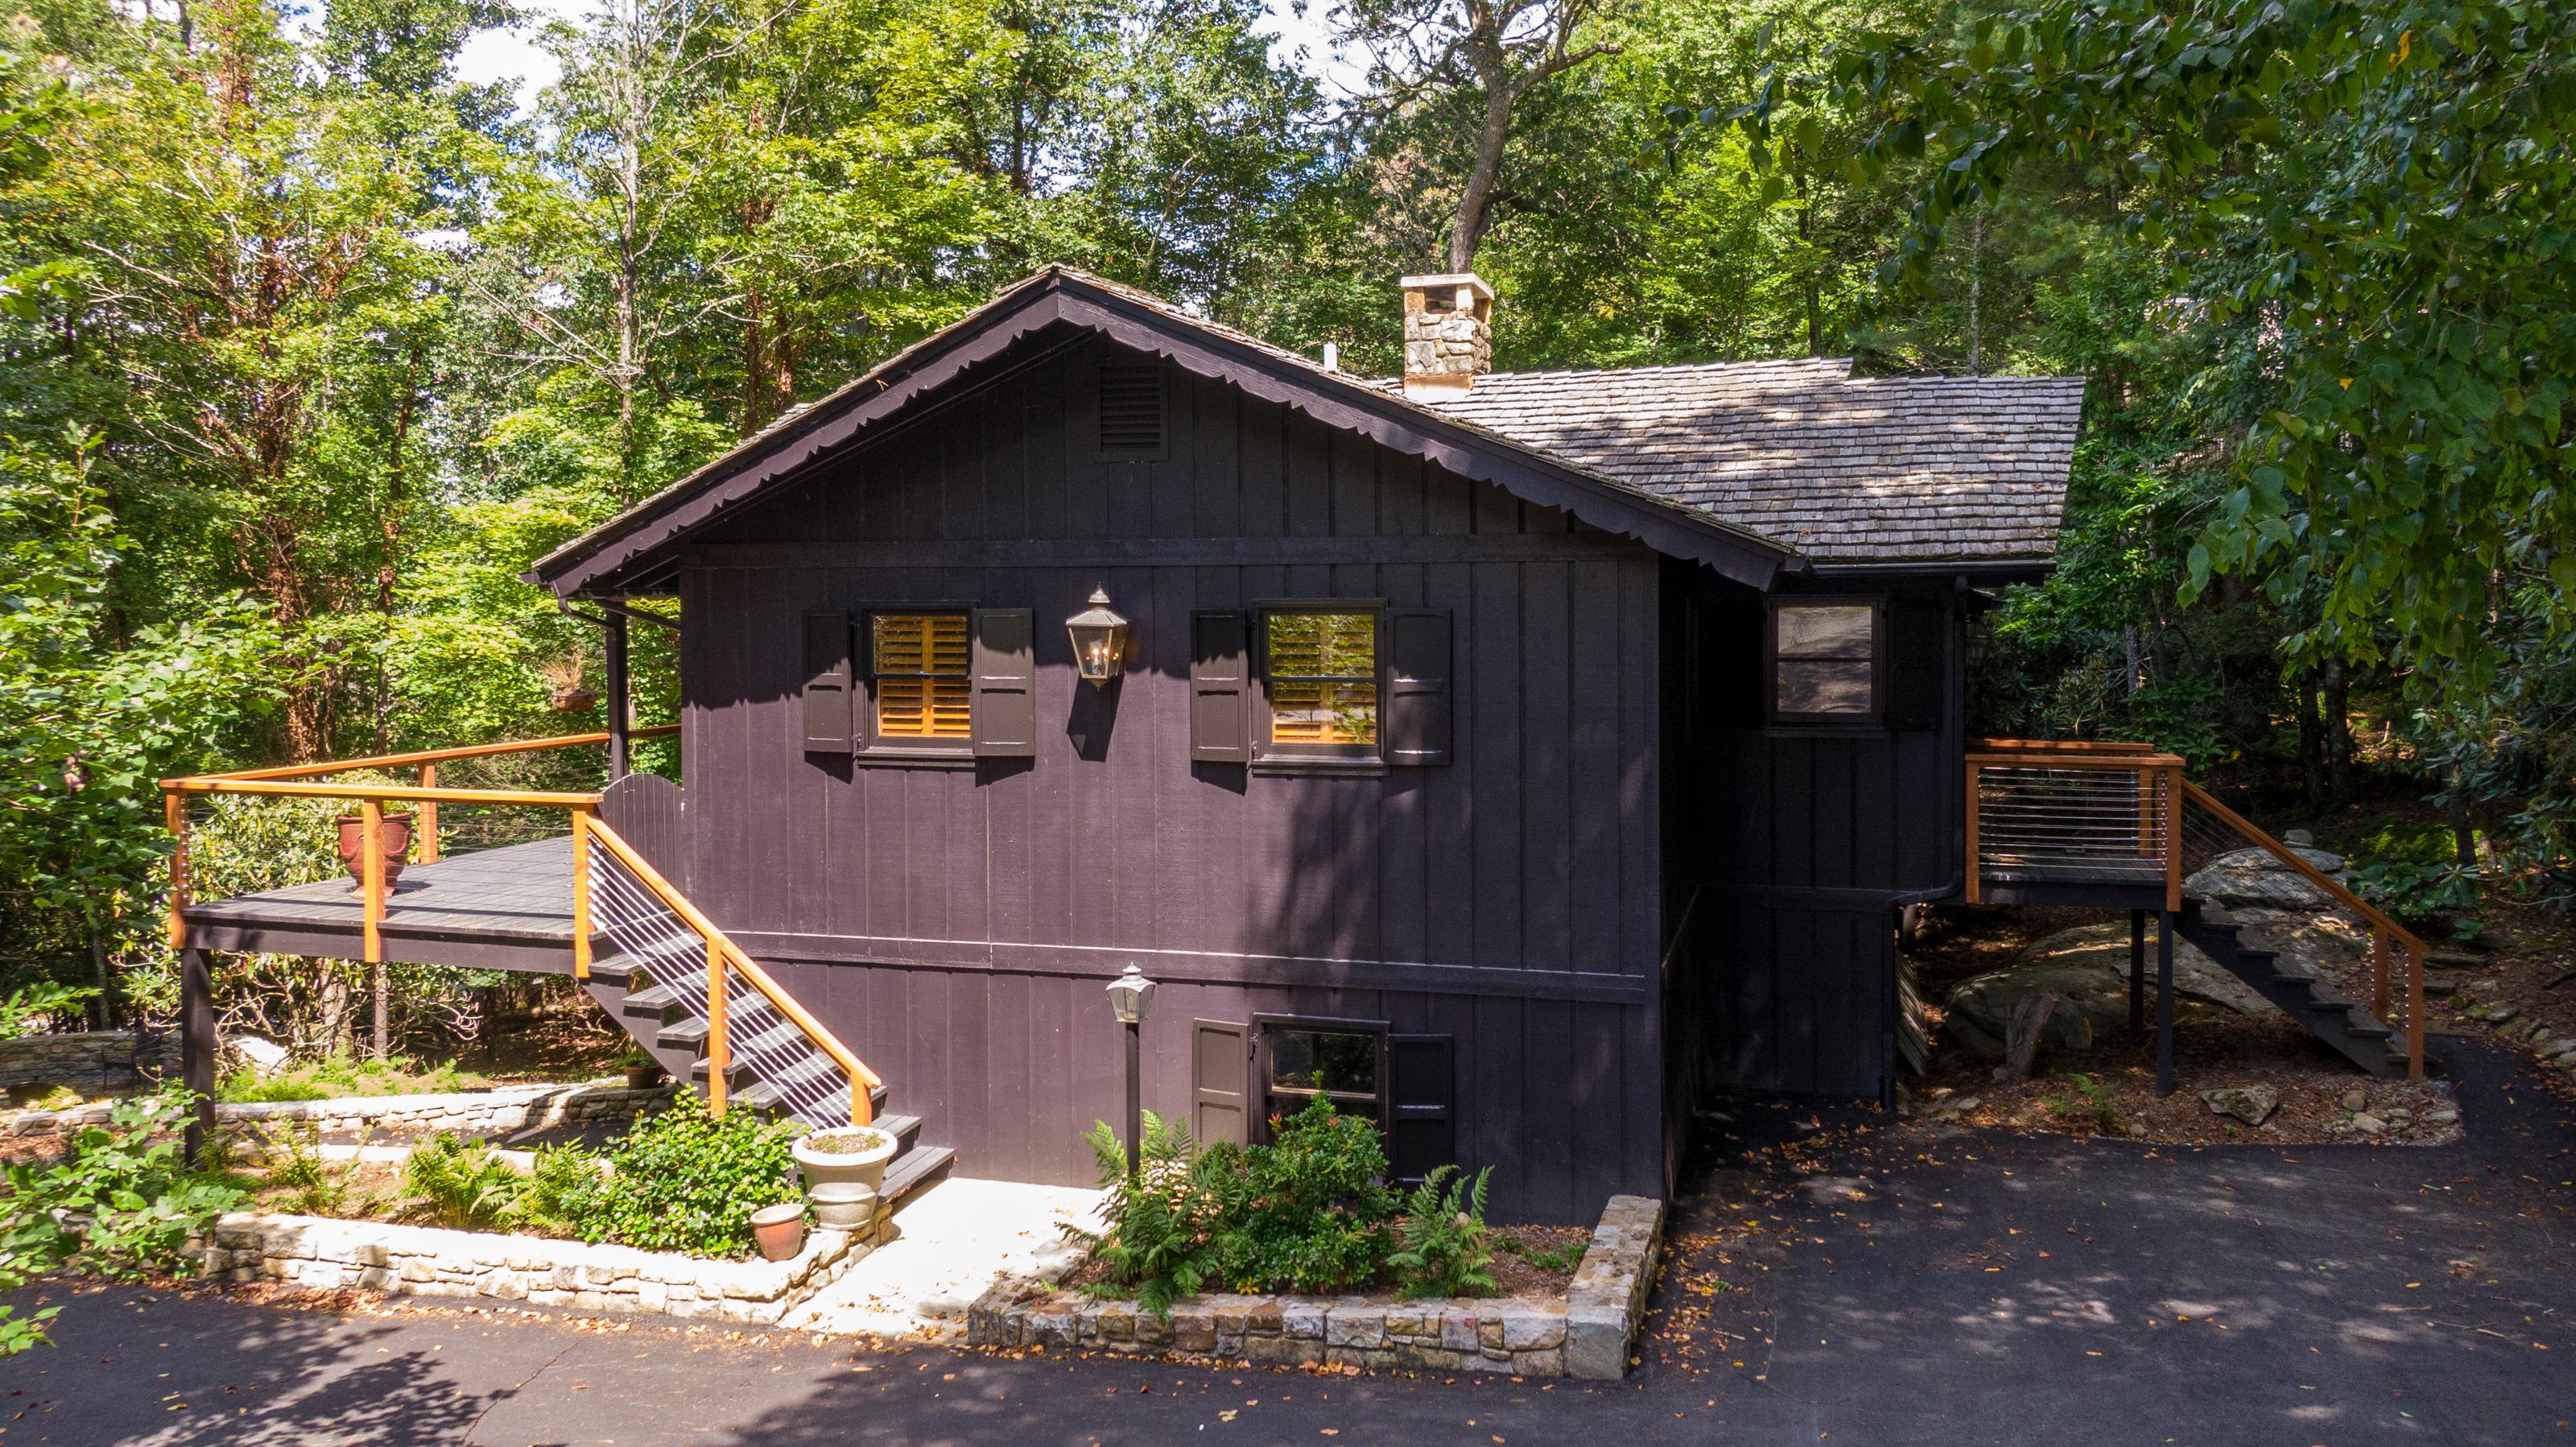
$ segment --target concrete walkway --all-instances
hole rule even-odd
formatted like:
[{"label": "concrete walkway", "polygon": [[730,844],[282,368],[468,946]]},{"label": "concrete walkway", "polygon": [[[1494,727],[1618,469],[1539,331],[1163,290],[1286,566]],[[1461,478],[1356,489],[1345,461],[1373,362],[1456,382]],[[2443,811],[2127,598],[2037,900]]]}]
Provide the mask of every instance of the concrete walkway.
[{"label": "concrete walkway", "polygon": [[1069,1244],[1061,1228],[1070,1221],[1095,1228],[1099,1191],[951,1177],[903,1204],[895,1219],[899,1238],[875,1251],[782,1323],[789,1330],[962,1341],[968,1307],[995,1282],[1005,1277],[1057,1277],[1079,1260],[1079,1249]]},{"label": "concrete walkway", "polygon": [[11,1300],[63,1304],[55,1347],[0,1362],[0,1444],[612,1444],[616,1447],[1096,1447],[1100,1444],[1395,1443],[1401,1447],[1708,1444],[1934,1447],[1978,1443],[2180,1447],[2576,1447],[2576,1111],[2518,1057],[2455,1042],[2467,1143],[2440,1147],[2159,1148],[1898,1122],[1876,1113],[1749,1105],[1707,1125],[1635,1372],[1620,1384],[1305,1374],[868,1343],[812,1334],[560,1320],[520,1309],[356,1302],[343,1309],[289,1309],[231,1294],[48,1283]]}]

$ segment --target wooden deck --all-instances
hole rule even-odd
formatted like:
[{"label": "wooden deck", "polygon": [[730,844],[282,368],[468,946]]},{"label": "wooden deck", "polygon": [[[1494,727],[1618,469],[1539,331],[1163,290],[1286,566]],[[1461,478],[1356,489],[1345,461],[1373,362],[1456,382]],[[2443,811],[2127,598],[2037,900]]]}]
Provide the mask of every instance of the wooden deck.
[{"label": "wooden deck", "polygon": [[[562,974],[572,972],[571,849],[569,836],[451,856],[433,864],[408,865],[389,900],[381,930],[384,958],[390,962]],[[192,904],[183,913],[190,947],[346,959],[362,959],[363,902],[345,879],[334,880]]]}]

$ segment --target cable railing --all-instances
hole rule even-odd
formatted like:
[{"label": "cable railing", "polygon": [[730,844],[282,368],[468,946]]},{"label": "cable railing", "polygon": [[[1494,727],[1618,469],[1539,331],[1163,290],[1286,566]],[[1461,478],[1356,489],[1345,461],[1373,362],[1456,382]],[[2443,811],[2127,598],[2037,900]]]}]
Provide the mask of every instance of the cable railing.
[{"label": "cable railing", "polygon": [[[588,980],[596,937],[604,934],[708,1024],[709,1105],[719,1115],[726,1109],[731,1066],[739,1065],[772,1088],[790,1113],[810,1124],[869,1123],[877,1077],[597,815],[603,795],[596,788],[460,788],[442,784],[439,771],[469,761],[516,758],[607,743],[612,735],[602,732],[164,779],[165,823],[172,837],[167,930],[172,949],[186,948],[191,898],[190,803],[216,796],[355,802],[356,869],[362,902],[360,960],[380,965],[390,889],[388,861],[436,865],[458,841],[485,848],[564,836],[536,821],[568,819],[572,860],[570,895],[572,974]],[[408,843],[389,851],[388,806],[410,806]],[[461,841],[450,831],[459,811],[482,820]],[[633,729],[635,739],[674,735],[676,724]],[[731,994],[736,979],[753,987],[737,1004]],[[821,1082],[833,1073],[847,1080],[847,1093]],[[410,784],[381,777],[410,770]],[[818,1054],[832,1070],[814,1069]]]}]

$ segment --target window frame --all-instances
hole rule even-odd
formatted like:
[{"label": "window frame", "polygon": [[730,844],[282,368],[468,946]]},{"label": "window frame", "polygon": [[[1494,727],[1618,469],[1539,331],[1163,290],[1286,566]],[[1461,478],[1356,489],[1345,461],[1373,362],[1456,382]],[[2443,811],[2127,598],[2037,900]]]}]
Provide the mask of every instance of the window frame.
[{"label": "window frame", "polygon": [[[1766,599],[1762,681],[1765,716],[1771,723],[1804,728],[1849,728],[1872,729],[1882,727],[1887,705],[1888,644],[1886,598],[1878,595],[1796,595]],[[1870,700],[1867,709],[1817,712],[1790,711],[1780,707],[1780,615],[1784,609],[1866,607],[1870,616],[1869,672]],[[1785,661],[1855,661],[1848,659],[1810,659],[1801,654]]]},{"label": "window frame", "polygon": [[[961,761],[971,764],[976,754],[973,722],[975,625],[976,605],[969,602],[940,601],[924,603],[874,603],[851,610],[855,633],[853,653],[863,695],[855,738],[857,758],[882,760]],[[958,674],[897,672],[882,674],[876,665],[875,628],[878,618],[898,615],[945,615],[960,618],[965,630],[967,654],[964,668]],[[880,726],[881,680],[888,678],[956,678],[965,686],[968,711],[967,731],[952,738],[883,733]]]},{"label": "window frame", "polygon": [[1373,1038],[1376,1090],[1373,1096],[1327,1089],[1320,1092],[1334,1101],[1337,1112],[1347,1113],[1342,1102],[1368,1100],[1373,1114],[1367,1117],[1383,1137],[1388,1137],[1392,1121],[1392,1064],[1390,1051],[1391,1021],[1332,1017],[1255,1013],[1251,1019],[1250,1084],[1256,1109],[1246,1134],[1263,1143],[1273,1139],[1268,1123],[1274,1114],[1292,1114],[1319,1091],[1309,1087],[1291,1087],[1284,1093],[1295,1101],[1292,1109],[1274,1110],[1275,1088],[1272,1071],[1272,1041],[1277,1031],[1292,1031],[1362,1035]]},{"label": "window frame", "polygon": [[[1251,764],[1258,770],[1287,772],[1355,771],[1373,774],[1385,771],[1386,704],[1389,691],[1388,606],[1385,599],[1298,598],[1260,601],[1251,606],[1251,683],[1256,692],[1251,733]],[[1356,675],[1293,675],[1294,679],[1330,682],[1368,682],[1374,691],[1372,741],[1362,744],[1281,743],[1272,737],[1276,710],[1270,649],[1270,620],[1276,614],[1366,614],[1371,620],[1372,672],[1365,680]]]}]

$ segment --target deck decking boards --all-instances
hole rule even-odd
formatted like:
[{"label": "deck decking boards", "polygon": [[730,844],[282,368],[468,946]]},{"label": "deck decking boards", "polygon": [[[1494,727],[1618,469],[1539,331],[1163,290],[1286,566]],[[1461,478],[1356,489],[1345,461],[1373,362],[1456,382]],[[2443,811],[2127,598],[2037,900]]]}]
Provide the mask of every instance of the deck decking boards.
[{"label": "deck decking boards", "polygon": [[[569,971],[571,960],[571,852],[569,835],[451,856],[432,864],[408,864],[388,901],[381,931],[387,960],[399,963],[467,964],[486,968],[555,973]],[[216,949],[250,949],[354,959],[362,956],[364,902],[344,879],[336,879],[191,904],[185,912],[191,946]]]}]

